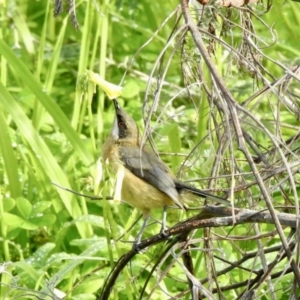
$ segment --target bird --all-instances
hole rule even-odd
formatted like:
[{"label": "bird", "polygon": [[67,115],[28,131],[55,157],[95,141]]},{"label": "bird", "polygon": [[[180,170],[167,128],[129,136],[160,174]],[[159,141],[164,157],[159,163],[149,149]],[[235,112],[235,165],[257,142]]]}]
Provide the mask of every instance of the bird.
[{"label": "bird", "polygon": [[152,149],[146,145],[142,146],[142,137],[137,124],[133,118],[119,105],[117,99],[113,99],[115,113],[115,117],[111,131],[104,143],[102,149],[102,154],[103,160],[113,167],[116,171],[120,168],[124,168],[124,174],[121,191],[121,200],[126,202],[143,213],[144,219],[143,225],[136,238],[133,247],[137,250],[142,237],[143,232],[147,225],[150,215],[150,211],[155,208],[163,208],[163,214],[162,225],[160,233],[164,235],[166,216],[166,210],[168,206],[177,205],[180,209],[185,210],[184,201],[187,196],[193,194],[200,197],[209,199],[230,207],[230,202],[223,198],[209,194],[184,183],[176,178],[168,166],[162,161],[158,157]]}]

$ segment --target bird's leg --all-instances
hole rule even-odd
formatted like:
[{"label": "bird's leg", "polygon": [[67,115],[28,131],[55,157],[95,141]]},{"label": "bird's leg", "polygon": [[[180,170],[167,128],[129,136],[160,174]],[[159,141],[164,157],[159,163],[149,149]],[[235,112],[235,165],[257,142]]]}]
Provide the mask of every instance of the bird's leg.
[{"label": "bird's leg", "polygon": [[140,244],[144,229],[146,228],[150,215],[148,214],[144,216],[144,221],[142,227],[137,236],[135,240],[133,245],[133,249],[137,252],[139,252],[139,248],[138,245]]},{"label": "bird's leg", "polygon": [[164,206],[163,210],[163,214],[162,223],[161,229],[159,234],[163,237],[166,237],[166,232],[165,234],[166,226],[166,220],[167,210],[167,206]]}]

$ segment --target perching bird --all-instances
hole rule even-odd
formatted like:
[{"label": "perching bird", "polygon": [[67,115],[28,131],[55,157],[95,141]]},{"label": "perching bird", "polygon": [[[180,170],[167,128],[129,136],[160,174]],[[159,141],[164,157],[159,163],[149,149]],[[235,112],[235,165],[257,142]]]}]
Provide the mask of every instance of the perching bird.
[{"label": "perching bird", "polygon": [[228,206],[230,202],[222,198],[212,195],[190,186],[176,179],[165,163],[160,160],[153,151],[145,146],[141,150],[141,136],[137,125],[133,118],[123,110],[114,98],[115,114],[116,114],[113,126],[111,132],[103,146],[102,154],[104,159],[114,166],[117,171],[120,167],[124,167],[124,176],[122,184],[121,195],[122,200],[141,211],[144,216],[144,223],[135,241],[134,246],[136,250],[148,221],[151,209],[158,208],[164,208],[164,215],[162,225],[161,234],[164,230],[166,212],[166,207],[174,204],[183,209],[185,209],[183,204],[186,193],[191,193],[203,198],[206,198]]}]

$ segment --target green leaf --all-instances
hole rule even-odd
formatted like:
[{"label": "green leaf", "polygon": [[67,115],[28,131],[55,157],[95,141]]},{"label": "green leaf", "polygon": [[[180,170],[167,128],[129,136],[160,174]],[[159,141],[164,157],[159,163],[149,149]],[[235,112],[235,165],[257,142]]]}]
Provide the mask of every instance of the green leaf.
[{"label": "green leaf", "polygon": [[35,267],[41,268],[45,268],[46,266],[46,262],[48,259],[51,252],[55,247],[56,245],[53,243],[46,243],[36,250],[36,252],[32,255],[30,259],[27,259],[27,263],[28,262]]},{"label": "green leaf", "polygon": [[90,246],[94,244],[95,242],[100,243],[102,242],[103,244],[103,248],[107,247],[106,246],[106,241],[102,240],[103,241],[99,240],[101,241],[94,239],[96,238],[93,238],[89,239],[77,239],[70,241],[70,245],[77,246],[81,246],[79,247],[86,246]]},{"label": "green leaf", "polygon": [[172,130],[173,130],[176,125],[177,124],[174,123],[170,124],[165,124],[163,127],[162,125],[159,131],[159,134],[163,136],[168,135],[169,135]]},{"label": "green leaf", "polygon": [[54,214],[45,214],[39,217],[30,218],[29,221],[39,227],[46,226],[48,226],[54,224],[57,218],[56,217]]},{"label": "green leaf", "polygon": [[23,218],[26,219],[28,219],[32,211],[32,206],[30,202],[25,198],[21,197],[20,197],[16,199],[16,202],[18,210]]},{"label": "green leaf", "polygon": [[46,265],[51,267],[52,266],[56,264],[60,264],[65,261],[69,261],[72,262],[80,258],[76,255],[75,254],[71,254],[63,252],[61,252],[57,254],[52,254],[47,260]]},{"label": "green leaf", "polygon": [[2,219],[5,224],[17,228],[15,227],[20,227],[25,221],[25,220],[18,216],[13,214],[7,213],[3,213]]},{"label": "green leaf", "polygon": [[2,216],[3,222],[7,225],[11,227],[11,229],[17,228],[17,227],[29,230],[36,230],[38,227],[35,225],[14,214],[4,212]]},{"label": "green leaf", "polygon": [[27,51],[31,54],[34,54],[35,52],[34,44],[33,42],[32,35],[28,27],[28,24],[24,18],[25,16],[20,14],[19,12],[14,12],[14,23],[19,33],[20,38],[22,38],[22,39]]},{"label": "green leaf", "polygon": [[35,215],[44,211],[52,206],[52,202],[48,201],[40,201],[38,202],[33,205],[33,209],[32,216],[36,216]]},{"label": "green leaf", "polygon": [[14,199],[10,198],[5,198],[3,197],[0,201],[2,201],[3,209],[4,207],[4,212],[8,212],[15,207],[16,203]]},{"label": "green leaf", "polygon": [[[92,296],[92,292],[93,293],[95,293],[99,288],[100,285],[101,287],[103,283],[103,279],[99,278],[99,276],[93,276],[88,278],[76,289],[76,293],[78,296],[78,298],[74,295],[73,294],[73,299],[94,299],[93,298],[89,298],[88,295]],[[81,295],[86,295],[85,297],[81,298],[81,297],[79,298],[79,296],[83,296]],[[84,294],[88,291],[90,294]]]},{"label": "green leaf", "polygon": [[[82,294],[76,295],[72,294],[72,300],[94,300],[96,299],[94,295],[95,294],[84,293],[80,293]],[[98,286],[101,286],[101,284],[98,284]]]},{"label": "green leaf", "polygon": [[94,226],[96,226],[102,228],[104,227],[104,220],[102,216],[92,215],[84,215],[77,218],[77,219],[73,221],[75,225],[77,222],[81,222],[90,224]]},{"label": "green leaf", "polygon": [[63,257],[70,260],[67,264],[60,268],[61,269],[48,280],[48,286],[53,284],[56,285],[58,284],[79,265],[83,263],[86,259],[88,257],[91,259],[98,259],[91,256],[93,255],[103,248],[103,242],[96,242],[84,251],[81,254],[76,256],[63,253],[60,253],[63,255],[59,255],[55,254],[49,259],[47,263],[52,262],[60,261]]},{"label": "green leaf", "polygon": [[36,281],[38,280],[40,276],[40,272],[35,269],[31,264],[25,261],[18,261],[20,262],[15,262],[14,265],[19,268],[23,270],[27,275],[28,276],[32,279]]}]

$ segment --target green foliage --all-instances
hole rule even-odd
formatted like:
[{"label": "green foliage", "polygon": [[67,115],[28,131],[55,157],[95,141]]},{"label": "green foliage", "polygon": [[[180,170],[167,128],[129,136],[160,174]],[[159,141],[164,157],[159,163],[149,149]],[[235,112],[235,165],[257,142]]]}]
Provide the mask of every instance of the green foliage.
[{"label": "green foliage", "polygon": [[[215,163],[216,149],[227,142],[220,137],[226,130],[217,126],[226,121],[220,113],[213,109],[211,99],[199,81],[212,88],[212,78],[190,35],[183,41],[187,51],[181,54],[180,33],[169,39],[176,22],[176,14],[171,15],[179,1],[76,1],[76,8],[79,30],[74,31],[66,10],[56,18],[52,17],[53,1],[0,0],[0,247],[1,276],[0,299],[22,298],[26,294],[27,299],[50,299],[57,290],[64,292],[67,299],[95,299],[117,260],[129,250],[141,224],[141,220],[132,228],[140,213],[123,203],[87,199],[70,193],[65,188],[90,195],[112,196],[114,188],[114,176],[99,161],[103,141],[110,129],[114,114],[111,102],[105,98],[104,93],[88,84],[86,90],[81,89],[80,80],[88,69],[96,72],[109,81],[124,87],[120,102],[143,129],[148,119],[156,146],[162,157],[181,178],[195,180],[224,174],[215,180],[213,186],[222,192],[234,185],[231,176],[236,166],[229,162],[230,152],[225,150],[220,173],[212,174]],[[287,65],[299,64],[299,31],[294,29],[299,25],[299,3],[275,3],[270,12],[261,17],[270,27],[274,20],[278,36],[276,43],[264,50],[264,54]],[[241,103],[253,93],[253,77],[249,65],[235,63],[227,50],[206,37],[207,44],[214,48],[212,57],[235,98]],[[151,277],[144,292],[152,299],[165,299],[176,296],[189,299],[185,273],[173,257],[169,255]],[[138,256],[119,278],[111,297],[117,299],[135,299],[144,286],[157,257],[163,252],[159,245]],[[298,120],[277,102],[277,96],[269,96],[252,104],[258,117],[270,132],[280,131],[282,138],[287,140],[299,130]],[[256,241],[228,241],[222,243],[216,239],[208,246],[217,249],[216,255],[231,261],[239,259],[247,252],[257,249]],[[232,20],[242,11],[220,8],[218,20],[212,20],[218,36],[226,26],[232,26],[232,33],[224,38],[232,47],[243,42],[241,28],[227,22],[227,14],[235,14]],[[191,251],[195,264],[196,278],[207,278],[207,256],[205,251]],[[247,271],[234,269],[227,277],[225,273],[218,278],[220,287],[249,279]],[[244,127],[265,150],[271,145],[266,133],[249,122]],[[269,80],[282,76],[282,68],[270,60],[262,60],[258,51],[256,56],[271,75],[266,75]],[[241,190],[236,197],[240,206],[244,206],[247,192],[260,201],[260,191],[256,185],[250,185],[247,191]],[[254,21],[256,32],[263,41],[271,43],[273,38],[258,18]],[[278,284],[278,299],[284,299],[293,279],[289,274]],[[168,216],[169,226],[192,214],[170,209]],[[274,200],[281,205],[286,200],[281,194],[290,194],[290,185],[273,191]],[[257,231],[251,226],[234,228],[236,236],[256,235]],[[144,238],[157,234],[160,227],[158,221],[147,228]],[[203,231],[199,229],[194,236],[200,248],[204,246]],[[247,174],[251,171],[246,161],[239,164],[238,172]],[[274,125],[275,113],[282,115],[280,130]],[[273,230],[272,226],[263,224],[258,228],[262,234]],[[227,265],[220,257],[215,266],[217,272]],[[213,234],[226,237],[230,230],[216,229]],[[267,247],[276,243],[280,240],[264,238],[263,242]],[[246,176],[237,183],[253,183],[253,176]],[[259,263],[252,260],[246,268],[260,269]],[[228,299],[235,298],[236,294],[233,290],[223,293]],[[235,160],[245,159],[241,153],[234,149]],[[261,287],[260,295],[268,295],[268,285]],[[154,219],[161,220],[161,210],[153,212]],[[207,181],[200,179],[199,187],[208,187]],[[299,141],[292,144],[293,150],[299,149]],[[266,83],[258,79],[257,87],[261,87]],[[292,89],[299,88],[299,82],[291,84]],[[155,105],[155,97],[158,93],[160,101]],[[204,70],[199,79],[198,67]],[[160,275],[168,269],[168,277]],[[282,10],[282,18],[278,19],[278,14]],[[64,188],[55,187],[52,182]]]}]

